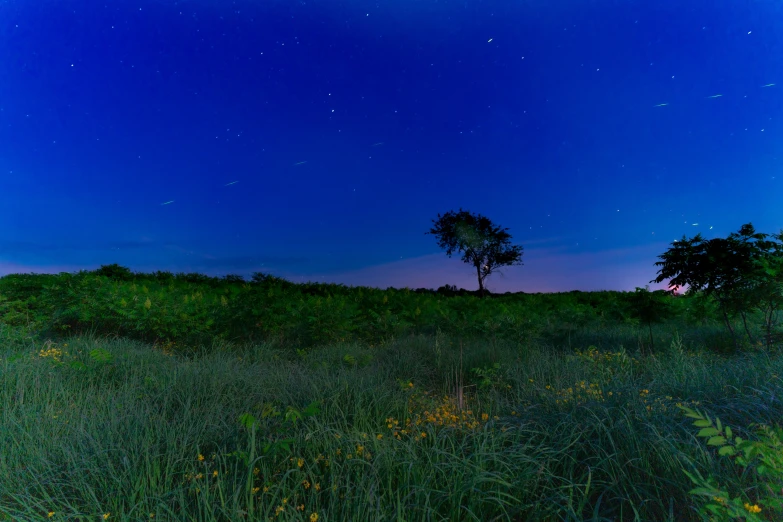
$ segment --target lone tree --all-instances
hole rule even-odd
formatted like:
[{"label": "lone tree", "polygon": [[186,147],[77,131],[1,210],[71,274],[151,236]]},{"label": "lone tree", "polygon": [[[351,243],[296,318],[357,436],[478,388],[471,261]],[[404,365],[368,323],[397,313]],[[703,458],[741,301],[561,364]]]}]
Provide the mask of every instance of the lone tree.
[{"label": "lone tree", "polygon": [[439,248],[447,248],[447,254],[450,258],[454,250],[464,251],[463,262],[470,263],[476,268],[481,298],[484,298],[484,279],[493,272],[496,267],[503,266],[522,265],[521,259],[523,252],[523,246],[510,246],[511,235],[506,232],[507,228],[493,227],[493,223],[487,218],[479,214],[475,215],[461,209],[459,213],[449,212],[442,216],[438,213],[438,220],[432,220],[436,224],[427,234],[433,234],[438,236]]}]

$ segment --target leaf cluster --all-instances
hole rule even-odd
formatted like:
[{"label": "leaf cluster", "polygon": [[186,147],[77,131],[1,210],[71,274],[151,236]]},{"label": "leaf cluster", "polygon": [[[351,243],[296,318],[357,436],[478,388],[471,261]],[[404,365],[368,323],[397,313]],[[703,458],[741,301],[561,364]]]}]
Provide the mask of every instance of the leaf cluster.
[{"label": "leaf cluster", "polygon": [[709,294],[717,293],[727,296],[734,291],[751,288],[764,278],[766,272],[763,268],[764,259],[783,257],[783,244],[768,240],[767,237],[776,237],[783,242],[783,232],[776,236],[756,232],[752,224],[748,223],[742,226],[738,233],[731,233],[728,238],[715,238],[706,240],[699,234],[689,240],[684,235],[681,241],[675,241],[672,247],[660,256],[661,261],[656,262],[655,266],[661,266],[658,277],[650,282],[660,283],[669,278],[674,289],[669,292],[674,293],[678,287],[688,285],[691,291],[705,290]]},{"label": "leaf cluster", "polygon": [[[761,441],[750,441],[734,435],[730,427],[723,425],[717,417],[714,422],[707,414],[684,406],[678,405],[687,417],[695,419],[694,426],[702,429],[696,435],[707,439],[707,445],[717,447],[719,456],[734,457],[737,464],[747,467],[757,461],[756,472],[759,476],[768,478],[766,486],[769,497],[758,502],[767,509],[783,516],[783,500],[779,497],[783,487],[783,432],[781,428],[772,429],[766,426],[760,426],[759,431],[765,439]],[[710,500],[702,507],[713,515],[727,515],[733,517],[744,517],[749,521],[762,521],[759,516],[748,510],[740,497],[732,498],[726,490],[719,487],[712,478],[706,479],[696,470],[694,474],[684,471],[694,484],[699,486],[688,493],[708,498]]]},{"label": "leaf cluster", "polygon": [[776,313],[783,305],[783,231],[776,235],[757,233],[751,223],[747,223],[726,238],[714,238],[707,241],[699,234],[689,240],[684,235],[682,241],[675,241],[671,248],[661,255],[655,265],[660,267],[657,278],[649,282],[660,283],[668,279],[674,288],[670,293],[674,293],[680,286],[688,285],[690,294],[702,292],[708,297],[714,297],[718,302],[726,324],[733,336],[733,331],[729,323],[728,317],[742,316],[746,333],[751,337],[746,316],[749,310],[758,309],[765,313],[765,324],[769,337],[775,323]]}]

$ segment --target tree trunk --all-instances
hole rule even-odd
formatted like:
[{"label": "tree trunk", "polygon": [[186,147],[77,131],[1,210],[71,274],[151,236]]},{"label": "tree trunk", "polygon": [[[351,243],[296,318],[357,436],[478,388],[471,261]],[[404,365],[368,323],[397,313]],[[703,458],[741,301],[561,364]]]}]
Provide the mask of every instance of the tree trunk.
[{"label": "tree trunk", "polygon": [[721,309],[724,319],[725,323],[731,334],[735,347],[735,349],[738,349],[738,346],[736,336],[734,331],[731,325],[724,306],[722,302],[721,304]]},{"label": "tree trunk", "polygon": [[648,326],[650,339],[651,343],[651,355],[654,351],[654,344],[653,337],[651,329],[651,322],[648,322]]},{"label": "tree trunk", "polygon": [[742,311],[741,314],[743,321],[744,328],[749,339],[752,344],[754,343],[754,339],[749,331],[746,319],[746,315],[744,311]]}]

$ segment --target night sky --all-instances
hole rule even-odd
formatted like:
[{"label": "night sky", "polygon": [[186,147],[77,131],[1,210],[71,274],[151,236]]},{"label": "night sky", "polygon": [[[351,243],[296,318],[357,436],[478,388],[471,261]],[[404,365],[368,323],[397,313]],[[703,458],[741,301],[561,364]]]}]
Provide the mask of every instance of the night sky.
[{"label": "night sky", "polygon": [[783,230],[783,4],[778,1],[552,1],[318,0],[186,1],[0,0],[0,274],[89,270],[116,262],[135,271],[201,272],[210,275],[268,273],[296,282],[316,281],[379,287],[437,288],[446,284],[477,290],[476,270],[455,253],[450,259],[428,232],[438,215],[461,208],[490,218],[524,248],[523,266],[502,267],[485,280],[489,291],[633,290],[657,277],[656,258],[683,236],[725,237],[750,221],[760,233]]}]

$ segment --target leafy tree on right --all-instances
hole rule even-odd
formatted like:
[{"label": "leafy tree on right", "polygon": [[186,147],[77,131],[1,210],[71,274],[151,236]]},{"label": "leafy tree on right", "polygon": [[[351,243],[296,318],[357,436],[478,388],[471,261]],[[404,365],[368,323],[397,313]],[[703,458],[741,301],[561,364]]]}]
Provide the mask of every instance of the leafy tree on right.
[{"label": "leafy tree on right", "polygon": [[777,235],[756,233],[752,223],[742,225],[738,233],[731,233],[728,238],[717,238],[706,240],[698,233],[694,238],[675,241],[670,249],[659,257],[661,261],[654,264],[661,267],[658,277],[650,282],[660,283],[667,279],[674,288],[670,293],[674,293],[679,286],[688,285],[690,294],[703,290],[705,295],[714,297],[718,303],[724,321],[732,336],[736,348],[739,344],[730,320],[738,315],[742,317],[744,329],[750,341],[754,341],[747,322],[749,312],[755,309],[763,313],[767,344],[772,344],[773,328],[779,324],[778,313],[783,306],[783,230]]}]

